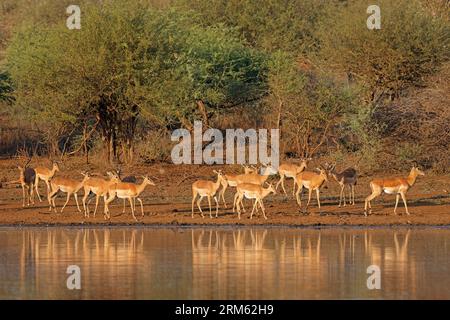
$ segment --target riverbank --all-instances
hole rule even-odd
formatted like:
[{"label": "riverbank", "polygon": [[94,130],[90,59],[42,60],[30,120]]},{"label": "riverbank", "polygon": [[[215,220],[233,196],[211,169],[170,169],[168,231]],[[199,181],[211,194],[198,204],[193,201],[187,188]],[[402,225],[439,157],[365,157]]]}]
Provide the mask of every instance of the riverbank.
[{"label": "riverbank", "polygon": [[[314,194],[307,215],[300,211],[292,195],[292,180],[288,180],[286,184],[288,195],[281,194],[271,195],[264,200],[268,219],[266,220],[259,214],[249,220],[250,201],[246,201],[247,212],[243,214],[240,221],[231,209],[233,190],[227,190],[226,197],[228,208],[220,206],[218,218],[209,218],[208,202],[205,198],[201,204],[206,217],[202,219],[196,207],[195,216],[191,219],[191,196],[190,185],[197,179],[214,179],[213,168],[206,166],[177,166],[166,164],[159,164],[127,168],[125,174],[149,174],[156,183],[156,187],[147,187],[142,196],[145,216],[141,217],[140,205],[136,205],[138,221],[134,221],[127,203],[126,213],[122,214],[122,201],[115,200],[110,207],[111,219],[106,221],[103,217],[103,199],[101,199],[96,217],[85,218],[83,214],[77,211],[73,197],[62,214],[59,211],[67,196],[61,194],[56,201],[58,213],[50,212],[45,196],[42,203],[35,198],[36,202],[34,206],[22,208],[22,191],[19,186],[7,185],[3,182],[17,179],[16,160],[0,160],[0,178],[3,183],[0,193],[0,226],[109,226],[132,225],[167,226],[316,226],[320,227],[327,226],[450,226],[450,177],[427,174],[425,177],[420,177],[407,195],[408,205],[411,215],[407,216],[401,200],[397,210],[398,214],[394,215],[395,196],[387,195],[374,199],[372,215],[364,216],[364,198],[370,193],[369,182],[372,177],[364,176],[359,179],[356,191],[356,206],[337,207],[339,190],[337,183],[330,180],[321,191],[322,213],[318,211],[317,202]],[[61,164],[61,171],[58,175],[76,177],[78,171],[87,169],[100,174],[110,168],[102,169],[94,165],[86,166],[73,162]],[[239,167],[214,166],[226,172],[238,172],[243,169]],[[40,188],[41,196],[45,194],[45,185],[41,181]],[[302,204],[304,209],[307,199],[304,193]],[[79,202],[82,209],[81,199],[83,191],[79,191]],[[270,182],[276,182],[278,177],[270,177]],[[96,201],[92,201],[90,207],[92,212]]]}]

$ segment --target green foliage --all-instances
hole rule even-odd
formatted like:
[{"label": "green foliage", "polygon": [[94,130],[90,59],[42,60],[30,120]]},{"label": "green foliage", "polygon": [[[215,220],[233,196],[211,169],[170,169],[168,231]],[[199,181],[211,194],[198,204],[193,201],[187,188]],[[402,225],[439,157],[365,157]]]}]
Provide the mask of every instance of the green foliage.
[{"label": "green foliage", "polygon": [[282,50],[293,54],[310,53],[318,49],[319,43],[314,30],[323,18],[329,6],[338,1],[332,0],[249,0],[244,2],[237,0],[174,0],[179,7],[192,9],[202,16],[201,23],[208,25],[214,25],[221,23],[237,28],[251,45],[269,51]]},{"label": "green foliage", "polygon": [[3,72],[0,72],[0,101],[4,101],[11,102],[12,98],[11,93],[12,95],[13,89],[10,80],[7,74]]},{"label": "green foliage", "polygon": [[[0,31],[0,61],[3,71],[3,49],[7,47],[6,72],[0,74],[0,100],[8,99],[17,119],[34,124],[54,151],[62,141],[72,141],[66,145],[75,150],[85,142],[85,133],[92,131],[91,140],[99,137],[109,159],[120,154],[132,154],[133,150],[145,161],[161,160],[167,156],[167,150],[157,144],[164,144],[167,131],[182,126],[190,128],[195,119],[216,123],[219,114],[224,127],[229,123],[280,128],[284,151],[301,156],[329,153],[345,156],[349,152],[374,169],[385,142],[380,132],[389,132],[403,123],[385,111],[389,101],[411,93],[406,88],[423,86],[425,77],[438,71],[449,58],[449,21],[448,2],[444,0],[381,0],[377,3],[381,8],[381,30],[368,30],[366,24],[368,3],[354,0],[178,0],[124,0],[120,1],[81,0],[77,3],[82,7],[82,30],[68,30],[65,25],[65,8],[71,1],[4,0],[0,5],[0,19],[8,27]],[[405,159],[418,150],[406,147],[396,158]],[[410,136],[399,134],[398,141],[415,142]],[[158,133],[153,139],[148,138],[147,132]]]},{"label": "green foliage", "polygon": [[368,88],[371,95],[371,100],[375,102],[378,98],[387,96],[392,99],[399,96],[406,87],[422,85],[423,77],[436,71],[442,62],[449,60],[450,25],[438,17],[433,17],[425,11],[417,0],[383,0],[378,3],[381,9],[381,30],[369,30],[366,26],[367,15],[365,13],[367,6],[366,2],[350,1],[336,12],[333,19],[328,20],[319,32],[322,45],[321,56],[327,61],[330,68],[341,72],[350,73]]},{"label": "green foliage", "polygon": [[210,108],[215,110],[260,96],[264,91],[264,56],[244,46],[231,30],[223,26],[200,28],[191,13],[171,10],[156,10],[130,1],[127,6],[110,3],[100,6],[85,6],[81,30],[68,30],[64,25],[44,26],[27,26],[16,35],[8,51],[8,64],[16,89],[16,109],[36,122],[44,118],[47,125],[53,124],[53,128],[71,124],[94,117],[98,120],[103,137],[110,151],[115,153],[117,143],[131,143],[139,116],[147,120],[168,124],[176,120],[186,124],[195,116],[194,109],[197,100],[201,100]]}]

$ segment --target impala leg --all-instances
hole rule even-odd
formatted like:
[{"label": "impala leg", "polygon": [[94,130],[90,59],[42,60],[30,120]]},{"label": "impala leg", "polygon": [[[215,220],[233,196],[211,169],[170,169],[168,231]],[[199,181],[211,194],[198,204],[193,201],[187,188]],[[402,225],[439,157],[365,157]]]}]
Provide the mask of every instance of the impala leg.
[{"label": "impala leg", "polygon": [[195,194],[194,193],[192,200],[191,213],[191,217],[194,218],[194,203],[196,199],[197,195]]},{"label": "impala leg", "polygon": [[236,200],[236,206],[238,214],[238,219],[240,219],[241,211],[241,209],[239,203],[241,201],[241,197],[237,192],[235,196]]},{"label": "impala leg", "polygon": [[285,177],[283,174],[281,181],[281,184],[284,194],[287,195],[287,193],[284,185]]},{"label": "impala leg", "polygon": [[233,205],[233,212],[237,212],[235,211],[236,209],[236,203],[239,195],[237,191],[234,196]]},{"label": "impala leg", "polygon": [[124,215],[125,211],[126,203],[126,199],[123,199],[123,210],[122,212]]},{"label": "impala leg", "polygon": [[42,202],[38,189],[39,176],[36,174],[34,186],[35,187],[36,193],[40,202]]},{"label": "impala leg", "polygon": [[258,201],[255,201],[255,202],[252,209],[250,217],[251,220],[253,215],[253,214],[256,207],[258,203]]},{"label": "impala leg", "polygon": [[[217,219],[218,215],[218,201],[216,196],[214,196],[214,198],[216,205],[216,216],[215,216]],[[219,199],[220,201],[220,198]]]},{"label": "impala leg", "polygon": [[342,187],[343,202],[343,206],[345,207],[346,206],[346,202],[345,189],[345,183]]},{"label": "impala leg", "polygon": [[30,194],[31,202],[32,204],[36,203],[34,201],[34,190],[33,186],[34,185],[30,186]]},{"label": "impala leg", "polygon": [[276,191],[278,189],[279,185],[283,182],[284,178],[284,175],[282,174],[280,174],[280,179],[277,183],[275,187]]},{"label": "impala leg", "polygon": [[365,216],[367,216],[367,208],[368,206],[371,210],[371,201],[375,198],[381,194],[382,190],[378,189],[373,189],[372,192],[372,194],[368,196],[365,200]]},{"label": "impala leg", "polygon": [[299,206],[300,208],[301,206],[301,199],[300,195],[299,195],[301,191],[303,188],[302,184],[300,182],[298,185],[298,188],[295,194],[296,199],[297,203]]},{"label": "impala leg", "polygon": [[70,199],[71,193],[68,192],[67,194],[67,198],[65,203],[62,208],[60,212],[62,213],[64,209],[68,203]]},{"label": "impala leg", "polygon": [[318,187],[316,190],[316,195],[319,209],[319,213],[321,213],[321,209],[320,198],[320,191]]},{"label": "impala leg", "polygon": [[293,185],[293,191],[292,195],[295,196],[296,186],[296,181],[294,177],[293,182],[294,180]]},{"label": "impala leg", "polygon": [[226,190],[228,186],[227,184],[225,185],[223,185],[223,187],[219,195],[219,202],[221,197],[225,208],[227,208],[226,202],[224,196]]},{"label": "impala leg", "polygon": [[47,193],[51,191],[51,187],[49,181],[48,180],[44,180],[46,184],[47,189]]},{"label": "impala leg", "polygon": [[264,205],[262,201],[262,199],[259,199],[258,201],[262,210],[264,219],[268,220],[267,219],[267,217],[265,213],[265,209]]},{"label": "impala leg", "polygon": [[[104,203],[104,218],[106,219],[110,219],[109,208],[109,202],[107,205],[107,200],[110,200],[108,199],[107,198],[107,194],[105,194],[103,195]],[[114,197],[112,197],[110,196],[112,202],[114,200],[115,194]]]},{"label": "impala leg", "polygon": [[406,196],[407,195],[403,192],[400,193],[400,194],[404,203],[407,215],[410,215],[407,205]]},{"label": "impala leg", "polygon": [[82,199],[83,206],[85,217],[89,217],[89,209],[87,203],[86,205],[86,201],[89,195],[89,191],[85,189],[85,191],[84,195]]},{"label": "impala leg", "polygon": [[27,193],[28,197],[28,201],[27,205],[30,206],[31,202],[31,198],[33,187],[32,185],[31,185],[28,190],[28,195]]},{"label": "impala leg", "polygon": [[23,204],[23,207],[25,207],[25,200],[26,196],[25,189],[25,185],[22,185],[23,197],[23,202],[22,200]]},{"label": "impala leg", "polygon": [[209,210],[210,218],[212,218],[212,214],[211,203],[211,196],[209,195],[208,194],[207,198],[209,206]]},{"label": "impala leg", "polygon": [[[104,219],[110,218],[109,209],[109,204],[115,199],[116,195],[116,193],[112,192],[114,193],[110,193],[108,198],[107,198],[105,193],[104,198]],[[95,212],[94,215],[95,217]]]},{"label": "impala leg", "polygon": [[74,197],[76,202],[77,208],[78,211],[81,212],[81,210],[79,206],[78,198],[77,193],[74,193]]},{"label": "impala leg", "polygon": [[135,221],[137,221],[137,219],[134,212],[133,202],[130,196],[128,199],[131,207],[132,215]]},{"label": "impala leg", "polygon": [[309,192],[308,197],[308,201],[306,205],[306,209],[305,209],[306,211],[310,203],[312,195],[312,191],[313,191],[312,189],[308,189]]},{"label": "impala leg", "polygon": [[353,183],[351,186],[352,197],[353,201],[352,200],[352,205],[355,205],[355,186]]},{"label": "impala leg", "polygon": [[48,199],[49,207],[49,211],[51,211],[53,206],[52,203],[52,199],[53,197],[56,193],[56,189],[52,192],[48,193],[47,197]]},{"label": "impala leg", "polygon": [[203,196],[200,196],[197,201],[197,205],[201,214],[202,218],[204,218],[204,215],[202,209],[201,211],[201,207],[200,205],[201,201],[203,198]]},{"label": "impala leg", "polygon": [[144,213],[142,200],[139,198],[136,199],[139,201],[141,208],[142,217],[144,217]]},{"label": "impala leg", "polygon": [[95,217],[97,210],[99,202],[99,195],[96,195],[96,204],[93,216]]},{"label": "impala leg", "polygon": [[396,200],[394,210],[394,214],[396,215],[397,213],[396,212],[398,204],[400,198],[400,194],[397,194],[396,196]]},{"label": "impala leg", "polygon": [[338,207],[341,207],[342,195],[343,191],[343,187],[341,184],[340,195],[339,199],[339,203]]}]

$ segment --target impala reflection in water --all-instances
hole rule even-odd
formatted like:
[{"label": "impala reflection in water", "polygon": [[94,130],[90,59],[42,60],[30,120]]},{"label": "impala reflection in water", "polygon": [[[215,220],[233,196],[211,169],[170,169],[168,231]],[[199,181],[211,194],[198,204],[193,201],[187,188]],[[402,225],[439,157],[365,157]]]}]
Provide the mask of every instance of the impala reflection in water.
[{"label": "impala reflection in water", "polygon": [[[101,228],[97,229],[61,228],[0,228],[0,298],[27,299],[358,299],[362,298],[375,299],[450,299],[450,256],[450,229],[323,229],[262,228],[246,229],[216,228],[212,229],[164,228]],[[81,273],[81,290],[68,290],[66,283],[68,277],[67,268],[71,265],[79,266]],[[367,268],[372,265],[379,266],[381,271],[381,289],[369,290],[367,286]]]}]

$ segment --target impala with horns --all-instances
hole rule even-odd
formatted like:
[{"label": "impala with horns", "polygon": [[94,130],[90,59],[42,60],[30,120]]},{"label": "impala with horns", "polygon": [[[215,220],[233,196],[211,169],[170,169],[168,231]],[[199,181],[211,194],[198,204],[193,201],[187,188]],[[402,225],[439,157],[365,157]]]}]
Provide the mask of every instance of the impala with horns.
[{"label": "impala with horns", "polygon": [[315,189],[318,204],[319,212],[321,211],[320,198],[320,189],[328,179],[327,174],[325,169],[321,168],[316,169],[320,172],[318,173],[308,171],[304,171],[296,175],[295,181],[298,187],[295,194],[297,203],[301,208],[301,200],[299,194],[304,186],[309,191],[307,204],[305,208],[305,212],[306,214],[311,199],[312,193]]},{"label": "impala with horns", "polygon": [[276,191],[272,185],[273,184],[269,184],[268,188],[264,188],[260,185],[249,183],[243,183],[237,185],[236,190],[237,190],[234,198],[233,210],[237,207],[238,217],[240,220],[241,210],[241,205],[244,212],[246,211],[242,203],[244,197],[248,199],[254,199],[255,201],[250,215],[250,219],[252,219],[253,214],[255,210],[258,211],[257,205],[259,204],[263,213],[264,219],[267,219],[263,202],[263,199],[271,193],[276,194]]},{"label": "impala with horns", "polygon": [[67,197],[66,201],[60,211],[62,213],[69,201],[71,196],[73,195],[77,206],[78,211],[81,212],[79,205],[78,198],[78,191],[83,187],[85,183],[89,178],[89,174],[86,172],[80,172],[83,176],[82,181],[77,180],[69,178],[57,177],[50,180],[51,190],[48,194],[49,210],[50,212],[53,208],[55,212],[57,212],[55,203],[55,199],[59,191],[60,192],[67,193]]},{"label": "impala with horns", "polygon": [[96,197],[96,204],[94,212],[94,217],[95,217],[97,210],[100,197],[103,197],[105,205],[104,208],[104,218],[106,219],[108,216],[108,207],[106,206],[106,202],[108,197],[108,193],[111,186],[118,182],[119,182],[119,178],[117,174],[113,172],[107,172],[108,177],[109,175],[110,180],[106,180],[102,178],[94,177],[89,177],[85,182],[83,186],[84,188],[84,195],[82,200],[85,217],[89,217],[89,206],[88,208],[89,203],[85,203],[91,191]]},{"label": "impala with horns", "polygon": [[110,186],[109,191],[109,197],[105,203],[106,209],[107,207],[108,217],[110,217],[108,207],[109,203],[113,201],[116,197],[120,199],[128,200],[130,204],[133,218],[137,221],[135,214],[135,208],[134,204],[136,199],[139,201],[141,208],[141,213],[143,217],[144,215],[143,204],[141,198],[139,197],[146,187],[146,186],[150,185],[155,186],[155,183],[148,178],[147,176],[143,176],[143,182],[140,184],[131,183],[123,182],[118,182]]},{"label": "impala with horns", "polygon": [[[226,202],[224,196],[225,192],[229,185],[231,187],[236,187],[237,185],[237,179],[240,174],[238,175],[225,174],[224,177],[226,179],[222,179],[221,186],[222,184],[222,188],[219,195],[219,202],[221,198],[222,200],[226,209],[227,207]],[[244,170],[244,174],[257,174],[258,171],[256,167],[251,166],[247,166],[243,165]]]},{"label": "impala with horns", "polygon": [[278,172],[280,176],[280,179],[274,188],[277,190],[280,183],[285,194],[287,194],[285,189],[284,182],[285,178],[291,178],[294,180],[293,195],[295,195],[296,186],[296,182],[295,179],[296,175],[302,172],[306,169],[307,165],[307,161],[311,160],[310,158],[308,159],[303,159],[300,165],[299,165],[288,163],[281,164],[279,167]]},{"label": "impala with horns", "polygon": [[47,194],[51,191],[50,186],[50,179],[52,179],[56,172],[59,171],[59,167],[57,163],[55,162],[54,162],[51,170],[45,167],[41,166],[36,167],[35,170],[36,174],[35,179],[35,187],[36,193],[40,202],[42,202],[38,189],[38,186],[39,180],[43,180],[45,182],[47,189]]},{"label": "impala with horns", "polygon": [[340,186],[340,190],[339,205],[337,206],[341,207],[341,203],[343,198],[343,206],[346,206],[345,191],[345,186],[348,186],[350,191],[349,204],[355,205],[355,187],[357,183],[357,171],[353,168],[350,167],[340,172],[336,172],[335,168],[337,164],[330,165],[325,163],[325,168],[328,174],[332,176]]},{"label": "impala with horns", "polygon": [[365,200],[365,204],[364,213],[367,217],[367,208],[369,207],[371,214],[371,201],[375,198],[380,195],[384,192],[388,194],[396,194],[396,200],[394,210],[394,215],[396,212],[400,196],[401,196],[406,210],[407,215],[410,215],[407,205],[406,196],[407,191],[415,184],[416,180],[419,175],[424,175],[426,174],[414,165],[411,169],[408,177],[404,178],[393,178],[375,179],[370,182],[370,187],[372,192]]},{"label": "impala with horns", "polygon": [[216,195],[217,192],[222,183],[222,180],[225,179],[222,174],[220,170],[218,171],[214,170],[214,173],[217,174],[217,178],[216,182],[205,180],[201,180],[195,181],[192,185],[192,203],[191,210],[192,214],[191,215],[193,219],[194,215],[194,203],[198,195],[197,205],[201,214],[202,218],[205,218],[200,206],[202,198],[207,197],[209,206],[210,218],[212,218],[211,197],[213,197],[216,203],[216,218],[218,215],[218,201]]}]

